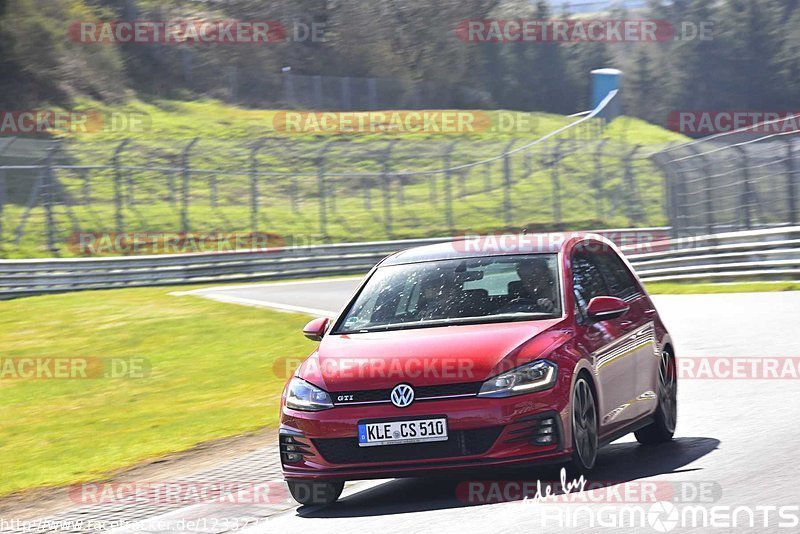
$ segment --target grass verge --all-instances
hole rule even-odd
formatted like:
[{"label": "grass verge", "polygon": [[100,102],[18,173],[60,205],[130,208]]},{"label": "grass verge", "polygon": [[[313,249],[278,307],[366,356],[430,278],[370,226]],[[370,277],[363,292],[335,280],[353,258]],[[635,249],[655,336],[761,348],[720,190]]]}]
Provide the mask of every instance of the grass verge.
[{"label": "grass verge", "polygon": [[647,291],[652,294],[706,294],[729,293],[775,292],[790,291],[800,291],[800,282],[785,281],[787,282],[774,281],[776,282],[752,282],[730,283],[683,284],[679,283],[652,283],[646,284]]},{"label": "grass verge", "polygon": [[33,380],[0,379],[0,496],[28,488],[62,485],[101,477],[111,471],[171,452],[187,449],[195,444],[276,424],[283,378],[272,371],[274,362],[284,356],[306,356],[315,346],[299,333],[308,318],[304,316],[216,302],[191,296],[179,297],[169,295],[169,288],[102,291],[27,298],[4,303],[0,309],[0,336],[3,358],[36,357],[40,358],[79,357],[147,358],[152,370],[148,378]]}]

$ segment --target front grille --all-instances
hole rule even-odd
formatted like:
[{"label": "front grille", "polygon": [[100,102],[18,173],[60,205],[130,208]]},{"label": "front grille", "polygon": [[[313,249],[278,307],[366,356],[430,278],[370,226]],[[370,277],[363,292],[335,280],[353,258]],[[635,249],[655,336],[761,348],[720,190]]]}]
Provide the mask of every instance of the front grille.
[{"label": "front grille", "polygon": [[[412,383],[415,395],[415,400],[433,397],[433,398],[460,395],[477,395],[482,384],[481,382],[474,382],[470,383],[462,383],[415,387]],[[358,391],[340,392],[332,393],[336,405],[343,405],[367,402],[390,402],[392,388],[387,389],[365,390]]]},{"label": "front grille", "polygon": [[487,452],[497,439],[504,427],[498,426],[469,430],[463,430],[451,431],[447,441],[423,443],[366,447],[359,447],[357,438],[312,439],[313,444],[325,460],[332,464],[366,463],[390,461],[415,460],[420,460],[477,455]]}]

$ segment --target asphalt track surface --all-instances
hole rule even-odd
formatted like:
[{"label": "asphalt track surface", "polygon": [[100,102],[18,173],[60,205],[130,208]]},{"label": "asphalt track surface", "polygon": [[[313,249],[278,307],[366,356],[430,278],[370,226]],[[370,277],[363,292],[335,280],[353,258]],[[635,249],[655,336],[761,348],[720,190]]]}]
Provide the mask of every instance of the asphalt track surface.
[{"label": "asphalt track surface", "polygon": [[[683,377],[679,384],[679,420],[674,442],[652,447],[639,446],[630,435],[601,449],[598,465],[588,481],[612,484],[622,495],[609,490],[591,490],[570,503],[544,503],[529,499],[486,504],[466,503],[456,495],[460,484],[477,479],[465,474],[461,479],[411,479],[364,482],[347,488],[339,502],[329,507],[299,507],[273,516],[247,530],[248,534],[284,532],[500,532],[800,532],[800,379],[732,379]],[[655,303],[675,339],[678,358],[747,357],[757,362],[776,357],[800,357],[800,292],[739,294],[655,296]],[[207,297],[250,305],[264,304],[295,311],[336,313],[356,288],[356,278],[323,281],[252,285],[197,291]],[[483,474],[477,480],[522,481],[557,480],[559,469],[550,467]],[[664,506],[653,501],[669,501]]]}]

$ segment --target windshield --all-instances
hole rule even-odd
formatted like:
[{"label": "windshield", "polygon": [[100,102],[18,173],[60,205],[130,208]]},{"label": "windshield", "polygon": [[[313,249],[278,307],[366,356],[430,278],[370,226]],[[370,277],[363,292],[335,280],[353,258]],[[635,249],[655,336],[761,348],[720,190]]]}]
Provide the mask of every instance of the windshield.
[{"label": "windshield", "polygon": [[446,260],[382,267],[377,269],[347,311],[333,334],[340,334],[432,326],[520,320],[531,320],[560,317],[562,307],[558,279],[557,257],[554,253],[537,255],[505,256],[457,260]]}]

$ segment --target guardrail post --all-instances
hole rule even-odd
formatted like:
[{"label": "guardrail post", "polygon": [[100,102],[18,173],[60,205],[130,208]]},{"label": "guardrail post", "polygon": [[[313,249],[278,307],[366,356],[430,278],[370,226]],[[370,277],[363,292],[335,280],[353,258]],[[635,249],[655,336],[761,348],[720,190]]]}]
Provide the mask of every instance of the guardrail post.
[{"label": "guardrail post", "polygon": [[190,164],[189,159],[191,150],[199,140],[199,138],[195,138],[184,148],[182,155],[182,178],[181,201],[181,229],[182,233],[187,233],[189,230],[189,216],[188,212],[189,208],[189,198]]},{"label": "guardrail post", "polygon": [[257,173],[258,165],[257,157],[259,152],[266,142],[264,139],[260,139],[251,146],[250,159],[250,190],[251,212],[251,232],[258,232],[259,203],[259,198],[258,177]]},{"label": "guardrail post", "polygon": [[115,231],[118,235],[123,232],[124,219],[122,211],[124,199],[123,200],[122,180],[123,182],[122,172],[120,166],[120,155],[130,142],[130,139],[125,139],[115,150],[112,159],[112,163],[114,170],[114,194],[115,216]]},{"label": "guardrail post", "polygon": [[510,141],[505,147],[503,151],[503,175],[504,179],[503,186],[503,198],[504,222],[506,227],[511,227],[513,220],[513,209],[511,197],[512,178],[511,173],[511,157],[508,153],[516,142],[516,139]]},{"label": "guardrail post", "polygon": [[797,225],[800,218],[798,211],[797,186],[798,167],[794,150],[792,138],[787,138],[787,188],[788,198],[789,220],[792,225]]}]

